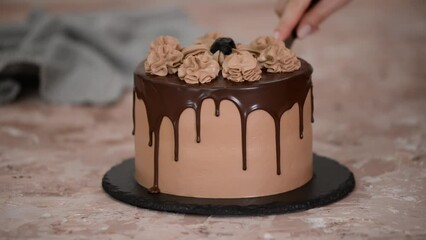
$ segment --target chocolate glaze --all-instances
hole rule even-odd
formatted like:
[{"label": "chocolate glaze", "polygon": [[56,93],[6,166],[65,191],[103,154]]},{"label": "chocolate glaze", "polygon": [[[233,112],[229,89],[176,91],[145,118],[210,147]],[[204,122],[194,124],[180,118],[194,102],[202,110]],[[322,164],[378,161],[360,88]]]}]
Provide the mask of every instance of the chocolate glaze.
[{"label": "chocolate glaze", "polygon": [[133,93],[133,103],[132,114],[133,126],[132,135],[135,135],[135,109],[134,105],[135,107],[136,90],[134,89],[136,89],[134,86]]},{"label": "chocolate glaze", "polygon": [[[154,134],[154,184],[150,192],[159,193],[158,178],[159,172],[158,161],[160,142],[159,138],[160,126],[164,116],[171,120],[174,131],[174,156],[176,162],[179,158],[179,119],[182,112],[188,108],[194,109],[196,116],[196,142],[201,142],[201,110],[202,102],[206,99],[212,99],[215,104],[215,115],[220,116],[220,104],[222,100],[228,100],[234,103],[239,111],[241,122],[242,146],[242,169],[247,170],[246,140],[248,115],[252,112],[260,109],[269,113],[274,120],[275,126],[276,152],[276,174],[281,175],[280,160],[281,156],[280,145],[280,121],[282,114],[290,109],[297,103],[299,111],[299,133],[301,140],[303,136],[303,111],[304,103],[308,93],[312,88],[311,76],[313,69],[308,63],[301,59],[301,69],[290,73],[263,73],[260,81],[236,83],[225,79],[220,75],[210,83],[197,85],[190,85],[181,80],[175,75],[169,75],[165,77],[159,77],[145,73],[143,64],[138,65],[134,78],[134,94],[145,103],[149,129],[149,146],[152,146],[152,138]],[[133,121],[135,121],[134,117],[135,106],[133,103]],[[135,130],[135,122],[133,128]]]}]

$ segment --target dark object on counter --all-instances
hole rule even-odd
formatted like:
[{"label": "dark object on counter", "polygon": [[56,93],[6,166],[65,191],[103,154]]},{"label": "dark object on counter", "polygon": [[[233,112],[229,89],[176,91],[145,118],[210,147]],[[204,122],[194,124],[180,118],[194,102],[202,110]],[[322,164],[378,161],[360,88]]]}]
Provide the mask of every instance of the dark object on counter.
[{"label": "dark object on counter", "polygon": [[3,69],[0,70],[0,104],[8,103],[13,101],[19,97],[23,92],[37,91],[40,83],[40,78],[39,76],[40,72],[40,68],[36,64],[21,62],[23,63],[15,63],[6,65]]}]

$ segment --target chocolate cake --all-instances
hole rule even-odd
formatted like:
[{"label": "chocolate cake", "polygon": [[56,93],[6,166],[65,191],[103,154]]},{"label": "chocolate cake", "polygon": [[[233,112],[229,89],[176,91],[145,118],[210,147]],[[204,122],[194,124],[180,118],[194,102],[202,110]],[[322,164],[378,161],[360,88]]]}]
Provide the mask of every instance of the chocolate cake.
[{"label": "chocolate cake", "polygon": [[149,190],[152,194],[165,193],[180,196],[203,198],[246,198],[273,195],[293,190],[304,185],[311,179],[313,174],[312,157],[312,144],[313,100],[311,75],[313,70],[307,62],[298,58],[281,42],[269,37],[258,38],[248,45],[236,44],[229,38],[224,38],[216,34],[208,34],[198,40],[194,46],[181,48],[177,40],[171,37],[163,36],[156,39],[150,47],[150,52],[146,60],[137,67],[134,77],[133,112],[135,143],[135,177],[138,183]]}]

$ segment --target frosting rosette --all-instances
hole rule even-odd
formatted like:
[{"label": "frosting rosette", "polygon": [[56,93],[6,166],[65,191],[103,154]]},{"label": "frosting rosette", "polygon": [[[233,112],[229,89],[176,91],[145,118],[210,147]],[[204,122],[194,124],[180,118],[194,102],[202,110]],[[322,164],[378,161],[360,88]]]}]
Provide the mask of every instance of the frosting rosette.
[{"label": "frosting rosette", "polygon": [[204,45],[200,44],[198,44],[191,46],[187,47],[182,50],[183,58],[184,59],[188,58],[187,57],[199,55],[207,53],[207,54],[211,54],[208,48]]},{"label": "frosting rosette", "polygon": [[183,61],[181,65],[178,70],[178,77],[182,80],[189,84],[207,83],[211,81],[216,78],[220,70],[220,66],[217,61],[214,60],[211,54],[205,52],[205,53],[194,55],[187,56]]},{"label": "frosting rosette", "polygon": [[268,72],[274,73],[283,72],[291,72],[299,69],[301,65],[300,61],[296,56],[290,49],[286,48],[284,42],[270,36],[263,36],[257,38],[249,44],[249,47],[255,51],[259,52],[257,59],[262,68],[266,68]]},{"label": "frosting rosette", "polygon": [[172,74],[176,73],[182,61],[183,55],[179,50],[180,46],[179,42],[176,38],[169,36],[160,36],[151,43],[149,52],[146,60],[144,64],[145,70],[148,73],[159,76],[165,76],[168,74]]},{"label": "frosting rosette", "polygon": [[250,52],[246,51],[234,51],[233,53],[225,57],[222,66],[222,73],[223,77],[235,82],[250,81],[258,81],[261,77],[261,70],[259,65],[257,61]]},{"label": "frosting rosette", "polygon": [[214,60],[218,62],[221,65],[224,59],[224,55],[219,51],[218,51],[214,54],[212,54],[208,48],[203,44],[197,44],[183,49],[182,51],[183,55],[183,59],[186,59],[187,57],[194,56],[202,54],[207,54],[212,56]]},{"label": "frosting rosette", "polygon": [[216,32],[209,32],[202,36],[198,38],[197,37],[196,44],[200,44],[204,45],[208,48],[210,48],[214,41],[218,38],[222,37],[224,36],[220,33]]},{"label": "frosting rosette", "polygon": [[178,39],[174,37],[166,35],[164,35],[156,38],[150,45],[150,50],[156,47],[157,46],[161,46],[166,45],[173,49],[178,50],[180,50],[180,43]]},{"label": "frosting rosette", "polygon": [[268,47],[274,45],[279,45],[284,44],[283,42],[273,37],[269,36],[263,36],[257,38],[249,44],[249,47],[254,51],[256,51],[260,53],[262,51]]},{"label": "frosting rosette", "polygon": [[253,48],[249,45],[243,44],[237,44],[236,46],[236,50],[239,51],[246,51],[250,52],[253,56],[253,57],[257,58],[259,55],[260,53],[261,52]]},{"label": "frosting rosette", "polygon": [[223,77],[235,82],[252,81],[258,81],[261,77],[263,68],[269,73],[292,72],[298,70],[301,66],[301,62],[291,50],[285,47],[285,43],[270,36],[259,37],[248,44],[235,44],[233,39],[225,37],[221,34],[216,32],[210,32],[198,38],[195,44],[189,47],[181,48],[179,40],[171,36],[161,36],[157,38],[151,43],[148,55],[144,64],[147,73],[159,76],[165,76],[169,74],[177,74],[179,78],[189,84],[208,83],[217,77],[219,71],[222,71]]},{"label": "frosting rosette", "polygon": [[266,68],[268,72],[274,73],[285,72],[292,72],[298,70],[301,66],[301,62],[291,50],[285,47],[284,43],[280,43],[282,44],[277,44],[271,45],[262,50],[258,58],[257,59],[262,68]]}]

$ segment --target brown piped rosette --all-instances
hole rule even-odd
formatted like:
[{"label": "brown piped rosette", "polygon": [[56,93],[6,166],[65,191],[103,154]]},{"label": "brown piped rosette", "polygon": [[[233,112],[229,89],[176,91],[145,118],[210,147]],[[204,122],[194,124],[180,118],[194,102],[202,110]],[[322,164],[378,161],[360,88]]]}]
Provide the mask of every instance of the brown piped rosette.
[{"label": "brown piped rosette", "polygon": [[197,39],[196,44],[182,49],[178,40],[171,36],[161,36],[157,38],[151,43],[148,55],[144,65],[146,73],[158,76],[165,76],[169,74],[177,74],[179,78],[189,84],[202,84],[210,82],[217,78],[220,71],[223,77],[231,81],[237,82],[250,81],[259,81],[262,77],[262,70],[272,73],[292,72],[298,70],[301,66],[301,62],[297,57],[290,49],[286,48],[284,42],[278,40],[272,37],[268,36],[259,37],[247,45],[243,44],[235,44],[233,40],[215,32],[216,33],[208,33]]}]

